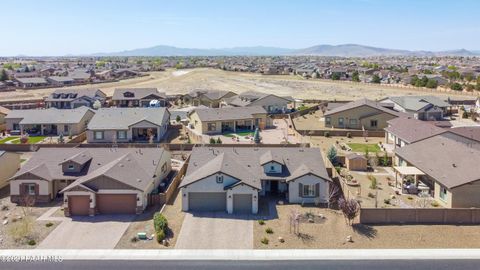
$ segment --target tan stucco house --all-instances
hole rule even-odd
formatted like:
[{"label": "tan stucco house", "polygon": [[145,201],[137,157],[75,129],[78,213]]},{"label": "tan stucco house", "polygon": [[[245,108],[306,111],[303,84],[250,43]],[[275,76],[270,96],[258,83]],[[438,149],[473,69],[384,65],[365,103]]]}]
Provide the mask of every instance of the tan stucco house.
[{"label": "tan stucco house", "polygon": [[328,128],[347,129],[364,130],[382,130],[388,126],[387,121],[402,115],[402,114],[382,106],[377,102],[366,99],[360,99],[337,107],[329,111],[324,114],[325,127]]},{"label": "tan stucco house", "polygon": [[15,203],[21,203],[26,196],[34,197],[37,204],[47,202],[62,197],[66,215],[125,214],[139,214],[146,208],[148,201],[148,194],[155,190],[167,176],[171,169],[170,153],[160,148],[40,148],[10,180],[11,201]]},{"label": "tan stucco house", "polygon": [[183,104],[187,105],[198,106],[204,106],[212,108],[218,108],[223,103],[225,99],[231,98],[237,95],[237,94],[231,91],[215,90],[209,90],[198,89],[191,91],[187,94],[183,95],[181,99]]},{"label": "tan stucco house", "polygon": [[189,119],[189,128],[198,134],[220,134],[226,132],[234,132],[247,130],[264,129],[272,126],[272,120],[267,115],[267,113],[263,107],[257,106],[250,107],[235,107],[213,108],[197,109],[191,112],[188,117]]},{"label": "tan stucco house", "polygon": [[231,106],[238,107],[249,107],[260,106],[264,108],[268,113],[286,113],[291,111],[291,109],[295,108],[295,100],[291,97],[283,97],[271,94],[267,94],[259,92],[253,91],[248,91],[240,94],[231,98],[225,99],[225,103]]},{"label": "tan stucco house", "polygon": [[8,179],[14,175],[20,167],[20,155],[17,153],[12,152],[0,151],[0,188],[2,188],[8,185]]},{"label": "tan stucco house", "polygon": [[54,108],[44,109],[16,110],[12,110],[5,119],[7,131],[18,131],[21,133],[27,133],[30,135],[51,135],[58,136],[62,134],[65,136],[70,135],[74,136],[84,132],[88,123],[95,113],[94,111],[84,106],[73,109],[58,109]]},{"label": "tan stucco house", "polygon": [[328,193],[331,180],[328,175],[319,149],[312,148],[278,147],[241,147],[237,148],[229,147],[195,147],[192,152],[186,174],[180,185],[182,198],[182,211],[218,211],[232,213],[258,213],[258,203],[261,196],[276,194],[283,196],[285,201],[292,203],[328,203]]}]

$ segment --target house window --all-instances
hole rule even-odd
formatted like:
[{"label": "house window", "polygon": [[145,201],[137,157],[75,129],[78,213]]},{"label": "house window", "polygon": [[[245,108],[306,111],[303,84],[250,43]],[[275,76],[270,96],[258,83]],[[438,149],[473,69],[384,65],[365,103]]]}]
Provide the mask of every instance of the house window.
[{"label": "house window", "polygon": [[350,126],[357,126],[357,119],[350,119],[349,122],[350,122]]},{"label": "house window", "polygon": [[447,201],[447,189],[445,187],[441,186],[440,189],[440,199],[444,200],[442,201]]},{"label": "house window", "polygon": [[166,172],[167,168],[167,163],[164,163],[161,168],[161,172],[163,173]]},{"label": "house window", "polygon": [[325,124],[327,125],[331,125],[331,117],[326,117],[325,120]]},{"label": "house window", "polygon": [[338,125],[343,127],[344,125],[344,118],[342,117],[340,118],[338,118]]},{"label": "house window", "polygon": [[370,122],[370,126],[373,127],[375,127],[375,129],[378,125],[378,121],[376,120],[371,120]]},{"label": "house window", "polygon": [[216,131],[216,123],[208,123],[207,125],[208,131]]},{"label": "house window", "polygon": [[315,195],[315,185],[303,185],[303,196],[306,197],[314,197]]},{"label": "house window", "polygon": [[75,170],[75,166],[71,164],[69,165],[68,166],[68,170],[73,171],[71,170]]},{"label": "house window", "polygon": [[223,183],[223,175],[217,175],[216,178],[216,182],[220,184]]},{"label": "house window", "polygon": [[104,132],[102,131],[96,131],[95,130],[94,135],[95,140],[103,140],[104,138]]},{"label": "house window", "polygon": [[127,138],[127,132],[123,130],[119,131],[117,131],[117,138],[121,140],[123,140]]},{"label": "house window", "polygon": [[270,171],[275,171],[275,167],[274,166],[270,166]]},{"label": "house window", "polygon": [[64,132],[67,133],[69,132],[69,126],[68,125],[64,125]]},{"label": "house window", "polygon": [[35,189],[36,185],[34,184],[27,184],[25,187],[25,193],[28,195],[36,195],[36,187]]}]

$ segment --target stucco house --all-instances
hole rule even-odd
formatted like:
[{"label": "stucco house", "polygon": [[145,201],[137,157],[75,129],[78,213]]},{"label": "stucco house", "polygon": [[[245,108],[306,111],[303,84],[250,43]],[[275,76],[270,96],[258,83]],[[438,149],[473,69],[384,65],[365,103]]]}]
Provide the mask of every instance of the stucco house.
[{"label": "stucco house", "polygon": [[166,107],[168,104],[167,97],[165,93],[160,91],[156,88],[115,88],[112,98],[112,105],[118,107],[149,107],[151,101],[156,100],[158,101],[161,107]]},{"label": "stucco house", "polygon": [[153,142],[159,142],[166,134],[170,118],[170,112],[165,108],[102,108],[97,110],[94,116],[89,123],[87,129],[87,142],[92,143],[101,142],[105,143],[122,142],[150,142],[150,136],[153,136]]},{"label": "stucco house", "polygon": [[0,132],[4,131],[6,128],[6,122],[5,117],[12,111],[6,108],[1,106],[0,107]]},{"label": "stucco house", "polygon": [[326,203],[328,199],[328,193],[331,180],[328,175],[319,149],[313,148],[273,147],[195,147],[192,152],[186,174],[180,185],[183,211],[224,211],[230,213],[257,213],[259,197],[271,194],[281,195],[290,203]]},{"label": "stucco house", "polygon": [[241,94],[237,96],[231,98],[225,99],[225,103],[231,106],[238,107],[245,107],[260,106],[264,108],[268,113],[284,113],[288,112],[293,108],[295,108],[295,100],[291,97],[283,97],[271,94],[267,94],[259,92],[253,91],[249,91]]},{"label": "stucco house", "polygon": [[8,185],[8,179],[14,175],[20,167],[20,154],[13,152],[0,151],[0,188],[2,188]]},{"label": "stucco house", "polygon": [[400,147],[417,142],[418,141],[446,132],[446,129],[441,128],[436,126],[432,123],[419,120],[415,119],[411,117],[400,117],[387,121],[388,127],[385,128],[385,143],[392,144],[394,149]]},{"label": "stucco house", "polygon": [[383,106],[391,108],[396,111],[408,113],[413,115],[415,119],[422,120],[442,120],[445,113],[450,105],[448,103],[437,97],[431,96],[398,96],[394,97],[389,97],[379,101]]},{"label": "stucco house", "polygon": [[258,106],[254,106],[250,107],[234,107],[194,109],[188,116],[190,129],[199,134],[220,134],[224,132],[233,132],[249,130],[254,130],[257,128],[264,129],[272,126],[272,120],[268,117],[265,108]]},{"label": "stucco house", "polygon": [[187,94],[183,95],[182,99],[182,103],[187,105],[198,106],[202,105],[207,107],[214,108],[219,108],[222,103],[225,99],[231,98],[237,95],[237,94],[231,91],[215,90],[209,90],[197,89],[192,91]]},{"label": "stucco house", "polygon": [[21,133],[27,133],[30,135],[52,135],[57,136],[62,135],[77,135],[85,131],[87,124],[94,115],[95,111],[83,106],[75,109],[64,109],[60,110],[55,108],[44,109],[12,110],[5,119],[6,121],[6,129],[9,131],[18,131]]},{"label": "stucco house", "polygon": [[326,112],[324,115],[325,127],[328,128],[347,129],[366,130],[383,130],[387,125],[387,121],[393,119],[402,115],[402,114],[382,106],[377,102],[366,99],[362,99],[344,104]]},{"label": "stucco house", "polygon": [[429,188],[427,192],[442,206],[449,208],[461,208],[480,207],[480,170],[477,168],[480,163],[480,143],[474,140],[464,141],[467,138],[448,132],[446,133],[437,135],[400,148],[395,149],[394,168],[398,175],[405,171],[411,171],[410,177],[418,184],[419,181]]},{"label": "stucco house", "polygon": [[171,169],[170,153],[161,148],[40,148],[10,180],[11,202],[20,203],[27,196],[34,198],[36,203],[42,203],[63,197],[65,215],[126,214],[139,214],[146,208],[149,194],[158,187],[167,176]]},{"label": "stucco house", "polygon": [[106,100],[106,94],[99,89],[57,89],[52,93],[44,100],[46,108],[50,108],[53,107],[59,109],[73,109],[79,107],[84,106],[92,108],[94,103],[98,100],[102,106]]}]

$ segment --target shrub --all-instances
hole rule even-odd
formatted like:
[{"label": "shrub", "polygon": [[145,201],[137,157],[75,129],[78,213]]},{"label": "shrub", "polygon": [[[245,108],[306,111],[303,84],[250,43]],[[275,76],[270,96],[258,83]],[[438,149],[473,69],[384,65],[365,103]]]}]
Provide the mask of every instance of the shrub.
[{"label": "shrub", "polygon": [[53,223],[49,222],[44,226],[49,227],[53,226]]},{"label": "shrub", "polygon": [[350,132],[347,132],[346,136],[348,137],[346,138],[352,138],[352,136]]},{"label": "shrub", "polygon": [[267,245],[269,244],[269,242],[268,238],[264,237],[261,239],[261,242],[262,244]]},{"label": "shrub", "polygon": [[165,232],[162,230],[158,231],[156,233],[156,239],[158,243],[161,243],[165,238]]},{"label": "shrub", "polygon": [[273,234],[273,229],[269,227],[267,228],[266,228],[265,232],[268,234]]},{"label": "shrub", "polygon": [[3,205],[1,208],[2,211],[8,211],[9,209],[8,205]]},{"label": "shrub", "polygon": [[328,137],[326,138],[330,137],[330,133],[327,131],[325,132],[324,133],[324,137]]},{"label": "shrub", "polygon": [[32,246],[36,245],[36,241],[33,239],[32,239],[28,241],[28,245]]},{"label": "shrub", "polygon": [[219,136],[216,141],[217,144],[222,144],[222,141]]},{"label": "shrub", "polygon": [[134,236],[129,240],[133,243],[134,243],[138,242],[139,239],[135,236]]},{"label": "shrub", "polygon": [[215,144],[216,142],[217,141],[213,138],[209,138],[211,139],[209,140],[210,144]]},{"label": "shrub", "polygon": [[375,177],[371,175],[369,175],[368,178],[370,181],[370,189],[377,189],[377,181]]},{"label": "shrub", "polygon": [[154,228],[156,232],[162,231],[166,232],[165,231],[168,227],[168,222],[166,218],[161,213],[157,212],[157,214],[156,212],[153,219],[154,221]]},{"label": "shrub", "polygon": [[439,205],[440,204],[436,201],[432,201],[431,205],[434,207],[438,207]]},{"label": "shrub", "polygon": [[384,203],[386,204],[390,204],[390,199],[384,199]]},{"label": "shrub", "polygon": [[263,220],[258,220],[258,224],[261,225],[265,225],[265,221]]},{"label": "shrub", "polygon": [[368,195],[369,198],[375,198],[375,195],[373,193],[369,192]]},{"label": "shrub", "polygon": [[407,199],[409,200],[413,200],[413,197],[412,196],[408,196]]}]

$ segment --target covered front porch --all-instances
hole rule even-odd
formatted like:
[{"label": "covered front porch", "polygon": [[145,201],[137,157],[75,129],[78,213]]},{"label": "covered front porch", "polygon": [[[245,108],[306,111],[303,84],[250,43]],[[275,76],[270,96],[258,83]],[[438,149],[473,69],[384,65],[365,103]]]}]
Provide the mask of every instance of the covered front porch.
[{"label": "covered front porch", "polygon": [[239,120],[229,121],[225,121],[221,122],[222,132],[233,132],[251,130],[251,131],[255,130],[256,126],[254,124],[253,118],[252,120]]},{"label": "covered front porch", "polygon": [[55,124],[24,124],[19,126],[22,134],[26,133],[33,136],[38,135],[48,136],[49,135],[58,135],[58,126]]},{"label": "covered front porch", "polygon": [[155,142],[159,141],[159,137],[158,135],[159,133],[158,128],[153,128],[147,127],[141,128],[143,127],[134,127],[136,128],[132,128],[132,141],[139,142],[148,142],[151,140]]},{"label": "covered front porch", "polygon": [[286,200],[288,193],[288,185],[284,179],[280,180],[261,180],[261,182],[262,188],[260,192],[260,196],[267,196],[272,195],[284,197]]}]

